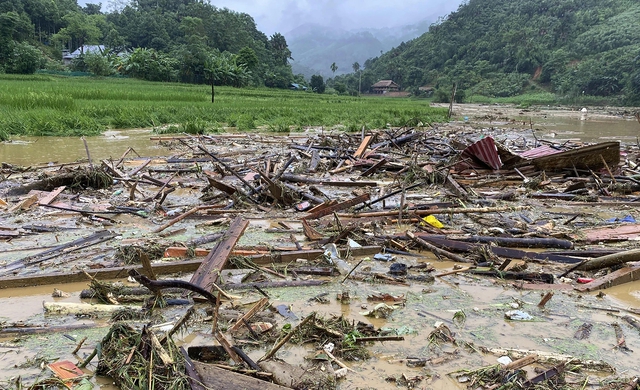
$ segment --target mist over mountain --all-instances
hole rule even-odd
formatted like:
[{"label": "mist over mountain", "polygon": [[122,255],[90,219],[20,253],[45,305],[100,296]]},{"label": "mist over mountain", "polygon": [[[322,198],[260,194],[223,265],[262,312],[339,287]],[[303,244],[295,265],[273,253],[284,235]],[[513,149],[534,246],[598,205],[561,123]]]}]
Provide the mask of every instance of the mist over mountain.
[{"label": "mist over mountain", "polygon": [[319,74],[326,78],[334,75],[330,67],[335,62],[338,67],[335,75],[340,75],[352,72],[352,63],[357,62],[362,66],[367,59],[377,57],[402,43],[417,38],[428,30],[430,25],[437,20],[437,16],[414,24],[398,27],[368,28],[361,28],[349,30],[310,23],[301,25],[284,34],[294,59],[291,63],[294,74],[304,74],[307,79],[314,74]]}]

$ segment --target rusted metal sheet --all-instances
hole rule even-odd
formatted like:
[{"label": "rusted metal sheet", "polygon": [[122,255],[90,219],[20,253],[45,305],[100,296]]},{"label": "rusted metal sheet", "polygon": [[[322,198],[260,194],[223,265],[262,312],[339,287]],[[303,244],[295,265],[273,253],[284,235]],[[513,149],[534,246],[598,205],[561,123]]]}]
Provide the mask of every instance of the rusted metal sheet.
[{"label": "rusted metal sheet", "polygon": [[76,379],[84,376],[84,372],[78,368],[75,364],[69,361],[65,360],[66,361],[59,361],[49,364],[48,367],[54,374],[56,376],[64,381]]},{"label": "rusted metal sheet", "polygon": [[562,150],[559,150],[548,145],[543,145],[519,154],[520,156],[525,158],[532,159],[551,155],[556,154],[562,152]]},{"label": "rusted metal sheet", "polygon": [[462,156],[475,158],[486,164],[493,169],[497,170],[501,168],[503,164],[501,160],[494,140],[490,137],[486,137],[469,146],[463,151]]},{"label": "rusted metal sheet", "polygon": [[587,242],[595,242],[606,241],[610,242],[615,241],[625,241],[640,236],[640,224],[631,224],[627,225],[624,225],[612,227],[599,228],[584,230],[580,233],[576,234],[576,239],[580,239],[582,235]]},{"label": "rusted metal sheet", "polygon": [[561,170],[566,168],[570,168],[597,170],[607,166],[613,169],[620,163],[620,142],[615,141],[613,142],[606,142],[583,147],[532,159],[532,162],[538,169],[548,171]]}]

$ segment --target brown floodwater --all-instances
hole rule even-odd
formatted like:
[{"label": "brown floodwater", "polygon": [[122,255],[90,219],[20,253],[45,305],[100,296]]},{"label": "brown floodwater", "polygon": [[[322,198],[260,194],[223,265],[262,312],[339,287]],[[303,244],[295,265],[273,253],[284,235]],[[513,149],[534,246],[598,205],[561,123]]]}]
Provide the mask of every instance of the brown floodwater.
[{"label": "brown floodwater", "polygon": [[[471,124],[478,124],[490,127],[514,128],[524,130],[534,128],[537,138],[550,139],[575,139],[587,142],[599,142],[611,140],[618,140],[629,143],[635,142],[640,135],[640,124],[632,116],[616,116],[600,111],[589,112],[585,114],[578,111],[544,109],[524,111],[515,107],[468,104],[455,106],[454,110],[459,117],[466,117]],[[75,137],[13,137],[11,142],[0,143],[0,162],[26,166],[50,163],[58,164],[74,162],[88,158],[81,138]],[[96,161],[109,158],[118,159],[130,146],[142,156],[160,156],[168,154],[169,150],[163,147],[159,142],[150,140],[154,134],[151,129],[132,129],[130,130],[109,130],[98,136],[86,138],[92,158]],[[493,120],[486,119],[493,116]]]},{"label": "brown floodwater", "polygon": [[[86,160],[87,156],[83,141],[78,137],[13,137],[10,142],[0,143],[0,162],[25,166],[44,164],[50,163],[57,164],[71,163],[80,160]],[[161,156],[167,154],[167,149],[163,147],[156,141],[151,141],[150,137],[154,135],[150,129],[135,129],[131,130],[109,130],[99,136],[91,137],[86,137],[92,160],[97,161],[112,158],[117,160],[131,147],[142,156]]]}]

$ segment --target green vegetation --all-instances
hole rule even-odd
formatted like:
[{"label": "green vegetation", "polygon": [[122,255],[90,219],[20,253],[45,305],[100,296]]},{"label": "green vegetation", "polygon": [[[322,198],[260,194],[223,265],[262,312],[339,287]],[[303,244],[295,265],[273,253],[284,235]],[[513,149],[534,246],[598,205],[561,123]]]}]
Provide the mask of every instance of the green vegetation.
[{"label": "green vegetation", "polygon": [[[116,73],[152,81],[171,81],[188,83],[242,86],[248,85],[287,88],[295,79],[289,63],[292,54],[283,35],[276,33],[269,37],[258,30],[253,19],[249,15],[215,7],[209,3],[197,0],[113,2],[109,13],[101,13],[101,4],[88,4],[83,8],[79,7],[76,0],[13,0],[0,2],[0,73],[31,74],[39,69],[58,70],[64,67],[62,63],[63,48],[73,53],[77,48],[80,55],[74,58],[69,68],[74,71],[89,72],[97,76],[108,76]],[[98,51],[85,45],[102,45]]]},{"label": "green vegetation", "polygon": [[[424,93],[417,88],[421,86],[432,86],[437,101],[449,99],[453,82],[473,101],[479,101],[478,96],[501,99],[530,93],[538,97],[546,92],[554,95],[553,103],[604,102],[614,104],[640,104],[640,29],[636,28],[640,17],[640,3],[629,0],[469,0],[448,16],[430,27],[429,32],[378,57],[367,60],[362,77],[362,90],[368,90],[371,85],[381,79],[392,79],[405,90],[417,95]],[[355,73],[328,81],[330,88],[336,83],[346,84],[348,91],[357,91],[359,81]]]},{"label": "green vegetation", "polygon": [[222,127],[229,126],[242,130],[263,129],[267,131],[287,132],[290,128],[301,130],[307,126],[330,126],[341,125],[348,130],[357,131],[363,126],[367,128],[383,128],[388,125],[399,126],[416,122],[431,123],[445,120],[446,110],[429,107],[424,101],[404,99],[358,98],[261,88],[216,87],[216,104],[211,104],[211,88],[203,85],[146,82],[140,80],[117,78],[99,79],[44,75],[0,75],[0,127],[5,133],[0,135],[4,139],[11,135],[30,135],[34,136],[53,135],[96,135],[108,128],[158,127],[172,124],[174,129],[181,132],[195,133],[216,132]]}]

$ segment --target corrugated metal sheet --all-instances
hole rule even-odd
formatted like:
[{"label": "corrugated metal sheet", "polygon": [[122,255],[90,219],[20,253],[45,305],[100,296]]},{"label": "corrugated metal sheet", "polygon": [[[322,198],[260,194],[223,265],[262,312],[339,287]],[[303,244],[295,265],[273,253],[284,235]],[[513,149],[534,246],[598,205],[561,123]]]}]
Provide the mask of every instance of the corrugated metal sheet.
[{"label": "corrugated metal sheet", "polygon": [[531,159],[539,157],[547,156],[555,154],[562,152],[562,150],[559,150],[547,145],[543,145],[536,148],[520,153],[520,156],[526,158]]},{"label": "corrugated metal sheet", "polygon": [[497,150],[495,142],[492,137],[486,137],[467,147],[462,154],[463,157],[474,157],[486,164],[493,169],[496,170],[500,169],[503,165]]}]

